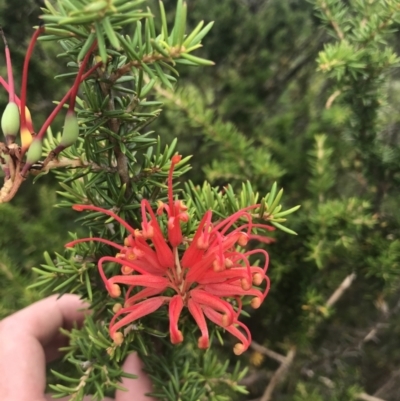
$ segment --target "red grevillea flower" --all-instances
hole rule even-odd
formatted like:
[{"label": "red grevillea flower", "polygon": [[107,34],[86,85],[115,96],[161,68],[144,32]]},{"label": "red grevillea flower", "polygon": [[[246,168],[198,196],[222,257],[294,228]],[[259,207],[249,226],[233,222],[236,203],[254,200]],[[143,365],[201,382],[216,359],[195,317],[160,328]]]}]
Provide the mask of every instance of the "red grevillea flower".
[{"label": "red grevillea flower", "polygon": [[[171,341],[174,345],[183,341],[183,335],[177,325],[183,308],[187,307],[201,331],[201,335],[198,341],[199,348],[209,348],[209,336],[206,319],[225,329],[239,340],[234,349],[235,354],[239,355],[247,349],[251,342],[251,335],[248,329],[239,319],[242,296],[248,296],[252,298],[250,305],[254,308],[258,308],[266,296],[269,289],[269,279],[266,275],[269,260],[267,252],[261,249],[247,251],[243,248],[252,237],[267,243],[272,242],[270,238],[252,234],[253,229],[274,230],[271,226],[253,223],[251,211],[257,209],[261,205],[255,205],[242,209],[223,220],[212,222],[212,211],[207,211],[201,220],[195,233],[192,238],[185,238],[182,233],[181,225],[190,219],[183,201],[173,199],[172,178],[174,166],[181,160],[181,156],[177,155],[172,158],[168,181],[168,204],[160,203],[155,214],[147,200],[141,201],[142,225],[141,230],[133,228],[113,212],[92,205],[75,205],[74,209],[78,211],[88,210],[99,211],[112,217],[126,228],[129,234],[122,245],[100,238],[84,238],[68,243],[66,247],[72,247],[79,242],[96,241],[110,245],[118,250],[116,256],[103,256],[98,262],[99,271],[110,297],[119,297],[121,293],[120,285],[128,286],[125,296],[124,306],[118,305],[109,326],[110,337],[119,345],[123,340],[122,328],[168,304],[169,310],[169,327]],[[112,262],[121,265],[121,274],[110,277],[106,276],[103,269],[103,263]],[[249,261],[249,257],[255,254],[262,254],[264,261],[263,267],[252,266]],[[163,233],[156,215],[162,215],[165,211],[167,215],[167,234]],[[238,307],[234,309],[232,300],[236,300]],[[139,291],[132,295],[132,290],[142,287]],[[265,287],[262,291],[259,286]]]}]

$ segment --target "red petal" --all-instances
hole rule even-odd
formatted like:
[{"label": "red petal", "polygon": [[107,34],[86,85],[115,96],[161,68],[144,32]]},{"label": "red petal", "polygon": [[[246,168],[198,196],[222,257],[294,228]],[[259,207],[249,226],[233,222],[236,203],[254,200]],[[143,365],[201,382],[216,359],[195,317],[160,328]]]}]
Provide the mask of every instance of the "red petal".
[{"label": "red petal", "polygon": [[264,296],[261,291],[252,288],[247,290],[243,289],[240,281],[236,281],[238,282],[227,284],[228,283],[208,284],[203,287],[205,291],[218,297],[227,297],[244,296],[249,295],[259,297],[264,300]]},{"label": "red petal", "polygon": [[[251,334],[248,328],[242,323],[238,321],[233,322],[235,323],[223,328],[233,335],[238,338],[241,343],[235,345],[234,352],[236,355],[240,355],[242,352],[246,351],[251,343]],[[203,308],[204,313],[207,317],[209,319],[216,324],[221,326],[220,322],[221,320],[221,315],[217,312],[210,308]],[[246,335],[235,326],[238,325],[245,331]]]},{"label": "red petal", "polygon": [[157,289],[164,289],[168,286],[169,282],[166,278],[152,275],[133,275],[129,276],[121,275],[111,277],[108,281],[110,283],[125,284],[133,286],[140,286],[152,288]]},{"label": "red petal", "polygon": [[[200,222],[196,232],[190,245],[184,254],[181,260],[181,265],[186,268],[190,268],[194,266],[198,262],[200,261],[204,253],[205,249],[198,249],[197,242],[201,236],[206,235],[208,236],[208,227],[210,226],[212,213],[211,211],[207,211]],[[203,233],[203,229],[206,224],[204,232]]]},{"label": "red petal", "polygon": [[191,298],[198,304],[202,306],[207,306],[220,312],[226,316],[228,326],[233,321],[236,315],[232,307],[228,302],[223,300],[218,297],[211,294],[203,290],[198,289],[194,289],[190,291]]},{"label": "red petal", "polygon": [[91,241],[100,242],[109,245],[116,248],[117,249],[122,250],[125,248],[124,247],[111,241],[102,238],[96,237],[92,237],[88,238],[83,238],[72,241],[64,245],[66,246],[64,247],[71,248],[77,244],[79,243],[88,242],[93,242]]},{"label": "red petal", "polygon": [[212,270],[213,263],[215,259],[215,253],[211,253],[207,255],[202,257],[197,263],[190,267],[188,272],[186,276],[186,281],[190,283],[197,282],[197,280],[204,276],[210,269]]},{"label": "red petal", "polygon": [[[248,278],[248,272],[246,268],[242,267],[235,267],[218,272],[212,271],[208,271],[195,281],[201,284],[214,284],[218,283],[229,282],[242,279],[243,278]],[[261,274],[264,278],[264,274],[263,270],[257,267],[251,267],[251,272],[254,276],[254,274]]]},{"label": "red petal", "polygon": [[178,322],[181,312],[183,308],[183,301],[181,295],[176,295],[171,298],[169,306],[170,332],[171,344],[175,344],[179,343],[183,341],[183,337],[182,333],[178,328]]},{"label": "red petal", "polygon": [[157,295],[163,292],[166,288],[158,289],[160,288],[146,288],[140,291],[136,294],[130,297],[129,296],[129,295],[134,287],[132,285],[128,290],[125,296],[125,303],[124,307],[128,307],[133,306],[136,302],[152,296]]},{"label": "red petal", "polygon": [[198,340],[198,347],[201,349],[205,349],[209,347],[209,335],[206,321],[203,312],[201,308],[193,299],[189,299],[188,302],[188,308],[191,314],[192,315],[201,331],[202,335]]},{"label": "red petal", "polygon": [[181,244],[183,240],[181,228],[179,218],[177,217],[170,217],[168,220],[168,239],[172,247],[176,247],[180,245]]},{"label": "red petal", "polygon": [[[130,307],[120,309],[120,311],[115,314],[110,323],[109,329],[111,338],[113,338],[116,331],[125,326],[142,317],[152,313],[158,309],[166,302],[167,298],[163,297],[155,297],[146,300],[140,303]],[[115,322],[118,317],[124,314],[128,314],[116,323]]]},{"label": "red petal", "polygon": [[129,261],[124,258],[119,257],[117,257],[106,256],[99,259],[98,264],[100,275],[102,276],[103,280],[107,280],[107,279],[103,271],[103,266],[102,268],[103,263],[107,262],[111,262],[116,263],[122,266],[126,265],[127,266],[131,268],[136,272],[140,273],[145,276],[157,276],[150,273],[143,268],[141,267],[140,263],[133,262]]},{"label": "red petal", "polygon": [[88,210],[97,211],[103,213],[112,217],[117,221],[123,226],[126,228],[129,233],[134,234],[134,229],[126,222],[112,211],[108,210],[92,205],[74,205],[72,208],[75,210],[80,212],[84,210]]},{"label": "red petal", "polygon": [[174,266],[174,259],[172,251],[168,245],[164,237],[155,215],[148,201],[146,200],[142,200],[142,217],[145,222],[146,216],[146,210],[150,214],[151,220],[152,225],[154,230],[154,234],[151,240],[153,243],[156,250],[158,260],[162,267],[166,268],[170,268]]},{"label": "red petal", "polygon": [[135,241],[135,247],[134,252],[137,256],[137,260],[135,262],[138,266],[152,274],[164,274],[166,269],[160,264],[156,252],[146,242],[143,238],[137,238]]}]

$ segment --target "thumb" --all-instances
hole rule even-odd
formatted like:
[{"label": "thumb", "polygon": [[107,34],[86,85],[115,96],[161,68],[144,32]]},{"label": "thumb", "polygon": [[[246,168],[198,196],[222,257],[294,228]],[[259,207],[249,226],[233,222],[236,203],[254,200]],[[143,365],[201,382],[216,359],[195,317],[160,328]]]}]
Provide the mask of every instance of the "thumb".
[{"label": "thumb", "polygon": [[145,394],[152,391],[152,385],[150,379],[147,374],[143,370],[143,364],[136,353],[133,353],[128,356],[123,365],[123,370],[127,373],[133,374],[138,376],[138,379],[122,378],[122,386],[126,388],[128,391],[116,390],[116,396],[115,401],[132,401],[133,398],[136,401],[157,401],[151,397],[147,397]]}]

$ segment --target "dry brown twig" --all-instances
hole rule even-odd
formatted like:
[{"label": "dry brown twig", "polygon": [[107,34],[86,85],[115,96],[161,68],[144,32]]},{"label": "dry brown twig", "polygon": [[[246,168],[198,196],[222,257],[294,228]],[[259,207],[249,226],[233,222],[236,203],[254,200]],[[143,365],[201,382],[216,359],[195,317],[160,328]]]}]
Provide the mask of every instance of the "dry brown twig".
[{"label": "dry brown twig", "polygon": [[327,307],[332,307],[341,297],[345,291],[349,288],[356,277],[356,273],[352,273],[345,278],[339,286],[333,293],[327,301],[326,304]]},{"label": "dry brown twig", "polygon": [[253,340],[250,346],[253,350],[258,352],[279,362],[280,363],[284,363],[286,359],[286,357],[261,345],[254,341]]},{"label": "dry brown twig", "polygon": [[361,393],[356,396],[357,398],[358,399],[364,401],[385,401],[384,399],[378,398],[374,396],[369,395],[365,393]]},{"label": "dry brown twig", "polygon": [[270,401],[274,390],[277,385],[284,379],[295,357],[296,353],[296,347],[292,346],[286,356],[284,362],[281,363],[280,367],[276,370],[264,392],[263,396],[261,397],[260,401]]},{"label": "dry brown twig", "polygon": [[[290,367],[291,366],[296,355],[296,346],[292,346],[286,356],[284,356],[269,349],[253,341],[251,345],[251,348],[279,362],[280,366],[275,372],[269,382],[260,401],[269,401],[272,399],[272,395],[277,385],[285,378]],[[326,307],[331,307],[341,298],[344,293],[351,285],[356,278],[356,274],[352,273],[346,277],[328,299],[326,303]],[[362,393],[358,395],[359,400],[370,401],[385,401],[371,396],[365,393]],[[371,398],[364,398],[366,397],[373,397]]]}]

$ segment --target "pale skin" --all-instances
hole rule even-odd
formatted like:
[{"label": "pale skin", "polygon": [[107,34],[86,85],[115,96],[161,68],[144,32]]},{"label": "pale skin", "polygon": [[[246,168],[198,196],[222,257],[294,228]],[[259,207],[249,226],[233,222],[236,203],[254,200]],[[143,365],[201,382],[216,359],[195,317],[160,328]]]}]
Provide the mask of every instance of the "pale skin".
[{"label": "pale skin", "polygon": [[[35,303],[24,309],[0,321],[0,393],[2,401],[44,401],[55,400],[49,395],[44,393],[46,384],[45,369],[47,363],[60,357],[59,347],[66,344],[66,339],[59,331],[60,327],[70,329],[75,321],[80,325],[84,318],[84,314],[81,310],[84,306],[77,296],[67,294],[58,299],[56,295]],[[137,375],[138,379],[123,379],[122,384],[128,391],[116,391],[115,401],[155,401],[154,399],[146,396],[145,394],[152,391],[151,383],[148,377],[142,370],[142,363],[136,354],[129,354],[123,365],[123,371]],[[83,400],[88,401],[92,398],[88,396]],[[104,401],[114,401],[110,398],[105,398]],[[65,401],[70,398],[63,398],[60,400]]]}]

